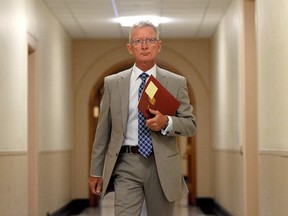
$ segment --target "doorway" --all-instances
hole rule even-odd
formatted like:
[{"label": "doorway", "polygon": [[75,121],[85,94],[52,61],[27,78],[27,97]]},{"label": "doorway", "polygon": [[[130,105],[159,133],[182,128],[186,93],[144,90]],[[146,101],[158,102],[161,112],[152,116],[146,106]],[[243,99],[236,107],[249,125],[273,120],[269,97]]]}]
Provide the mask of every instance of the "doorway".
[{"label": "doorway", "polygon": [[38,97],[37,90],[38,92],[37,84],[36,61],[36,56],[35,41],[29,37],[29,41],[34,41],[28,45],[28,105],[28,114],[27,112],[28,118],[28,150],[27,155],[28,153],[28,190],[29,194],[28,199],[28,215],[33,216],[38,216],[38,139],[39,134],[38,127]]},{"label": "doorway", "polygon": [[244,50],[245,60],[244,75],[245,91],[244,95],[245,113],[245,120],[244,118],[245,125],[243,150],[244,172],[244,209],[245,215],[250,216],[259,215],[259,200],[258,196],[259,192],[258,167],[258,136],[257,132],[258,128],[257,121],[257,65],[256,38],[255,8],[255,1],[245,0],[244,3]]}]

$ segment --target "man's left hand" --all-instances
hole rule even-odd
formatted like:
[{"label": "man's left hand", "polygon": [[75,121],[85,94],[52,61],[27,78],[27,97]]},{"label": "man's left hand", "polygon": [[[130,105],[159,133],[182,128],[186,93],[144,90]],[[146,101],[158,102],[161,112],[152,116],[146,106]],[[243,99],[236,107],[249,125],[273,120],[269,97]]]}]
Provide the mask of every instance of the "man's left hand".
[{"label": "man's left hand", "polygon": [[155,110],[149,109],[149,112],[154,115],[154,117],[146,121],[146,126],[152,130],[155,131],[160,131],[160,130],[165,128],[167,124],[168,120],[168,117],[164,115],[160,112],[157,110]]}]

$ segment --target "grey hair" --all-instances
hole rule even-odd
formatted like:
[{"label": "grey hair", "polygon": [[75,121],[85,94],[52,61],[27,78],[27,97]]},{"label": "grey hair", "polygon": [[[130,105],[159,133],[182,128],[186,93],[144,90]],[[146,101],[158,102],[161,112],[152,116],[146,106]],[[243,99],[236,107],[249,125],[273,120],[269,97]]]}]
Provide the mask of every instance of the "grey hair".
[{"label": "grey hair", "polygon": [[140,21],[136,23],[132,26],[132,27],[129,34],[129,43],[131,43],[132,33],[136,28],[150,27],[155,31],[156,35],[156,39],[159,40],[160,36],[160,34],[159,30],[152,22],[148,21]]}]

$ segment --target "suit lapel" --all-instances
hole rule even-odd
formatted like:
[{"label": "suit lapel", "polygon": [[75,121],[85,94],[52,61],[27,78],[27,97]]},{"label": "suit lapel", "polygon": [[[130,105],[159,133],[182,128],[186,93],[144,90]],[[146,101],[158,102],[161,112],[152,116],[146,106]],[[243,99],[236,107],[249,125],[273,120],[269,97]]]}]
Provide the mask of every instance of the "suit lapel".
[{"label": "suit lapel", "polygon": [[165,72],[163,72],[163,70],[161,68],[157,67],[156,72],[156,78],[166,89],[167,85],[167,81],[168,82]]},{"label": "suit lapel", "polygon": [[119,90],[121,95],[120,99],[121,101],[121,106],[118,108],[121,108],[122,120],[123,127],[123,131],[126,131],[127,125],[128,116],[129,106],[129,94],[130,80],[132,69],[129,69],[122,74],[118,81]]},{"label": "suit lapel", "polygon": [[[132,70],[132,68],[123,72],[120,77],[118,81],[118,83],[119,91],[121,95],[120,99],[121,103],[121,106],[118,108],[121,108],[122,119],[123,131],[126,131],[127,127],[128,116],[129,106],[129,95],[130,81]],[[168,81],[164,71],[163,73],[162,68],[157,67],[156,72],[156,77],[159,82],[165,87],[167,87],[167,83]]]}]

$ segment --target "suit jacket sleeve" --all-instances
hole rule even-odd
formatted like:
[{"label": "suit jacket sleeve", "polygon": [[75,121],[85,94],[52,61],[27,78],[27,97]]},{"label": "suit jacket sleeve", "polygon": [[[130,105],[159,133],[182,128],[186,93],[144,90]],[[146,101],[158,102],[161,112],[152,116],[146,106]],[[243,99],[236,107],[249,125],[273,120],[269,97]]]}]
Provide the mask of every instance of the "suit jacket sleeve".
[{"label": "suit jacket sleeve", "polygon": [[177,111],[175,116],[171,116],[173,123],[172,129],[169,133],[168,135],[171,136],[175,136],[179,135],[184,136],[189,136],[187,137],[194,135],[196,131],[196,119],[194,115],[193,114],[193,108],[190,103],[190,99],[188,93],[187,83],[185,78],[181,76],[180,81],[176,87],[174,82],[173,89],[175,90],[172,90],[180,103],[180,105]]},{"label": "suit jacket sleeve", "polygon": [[111,131],[111,122],[110,105],[109,100],[110,102],[110,91],[108,85],[109,87],[106,77],[104,80],[104,92],[100,105],[100,113],[97,128],[95,135],[92,151],[91,164],[90,171],[90,175],[97,176],[102,176],[106,152],[107,152]]}]

